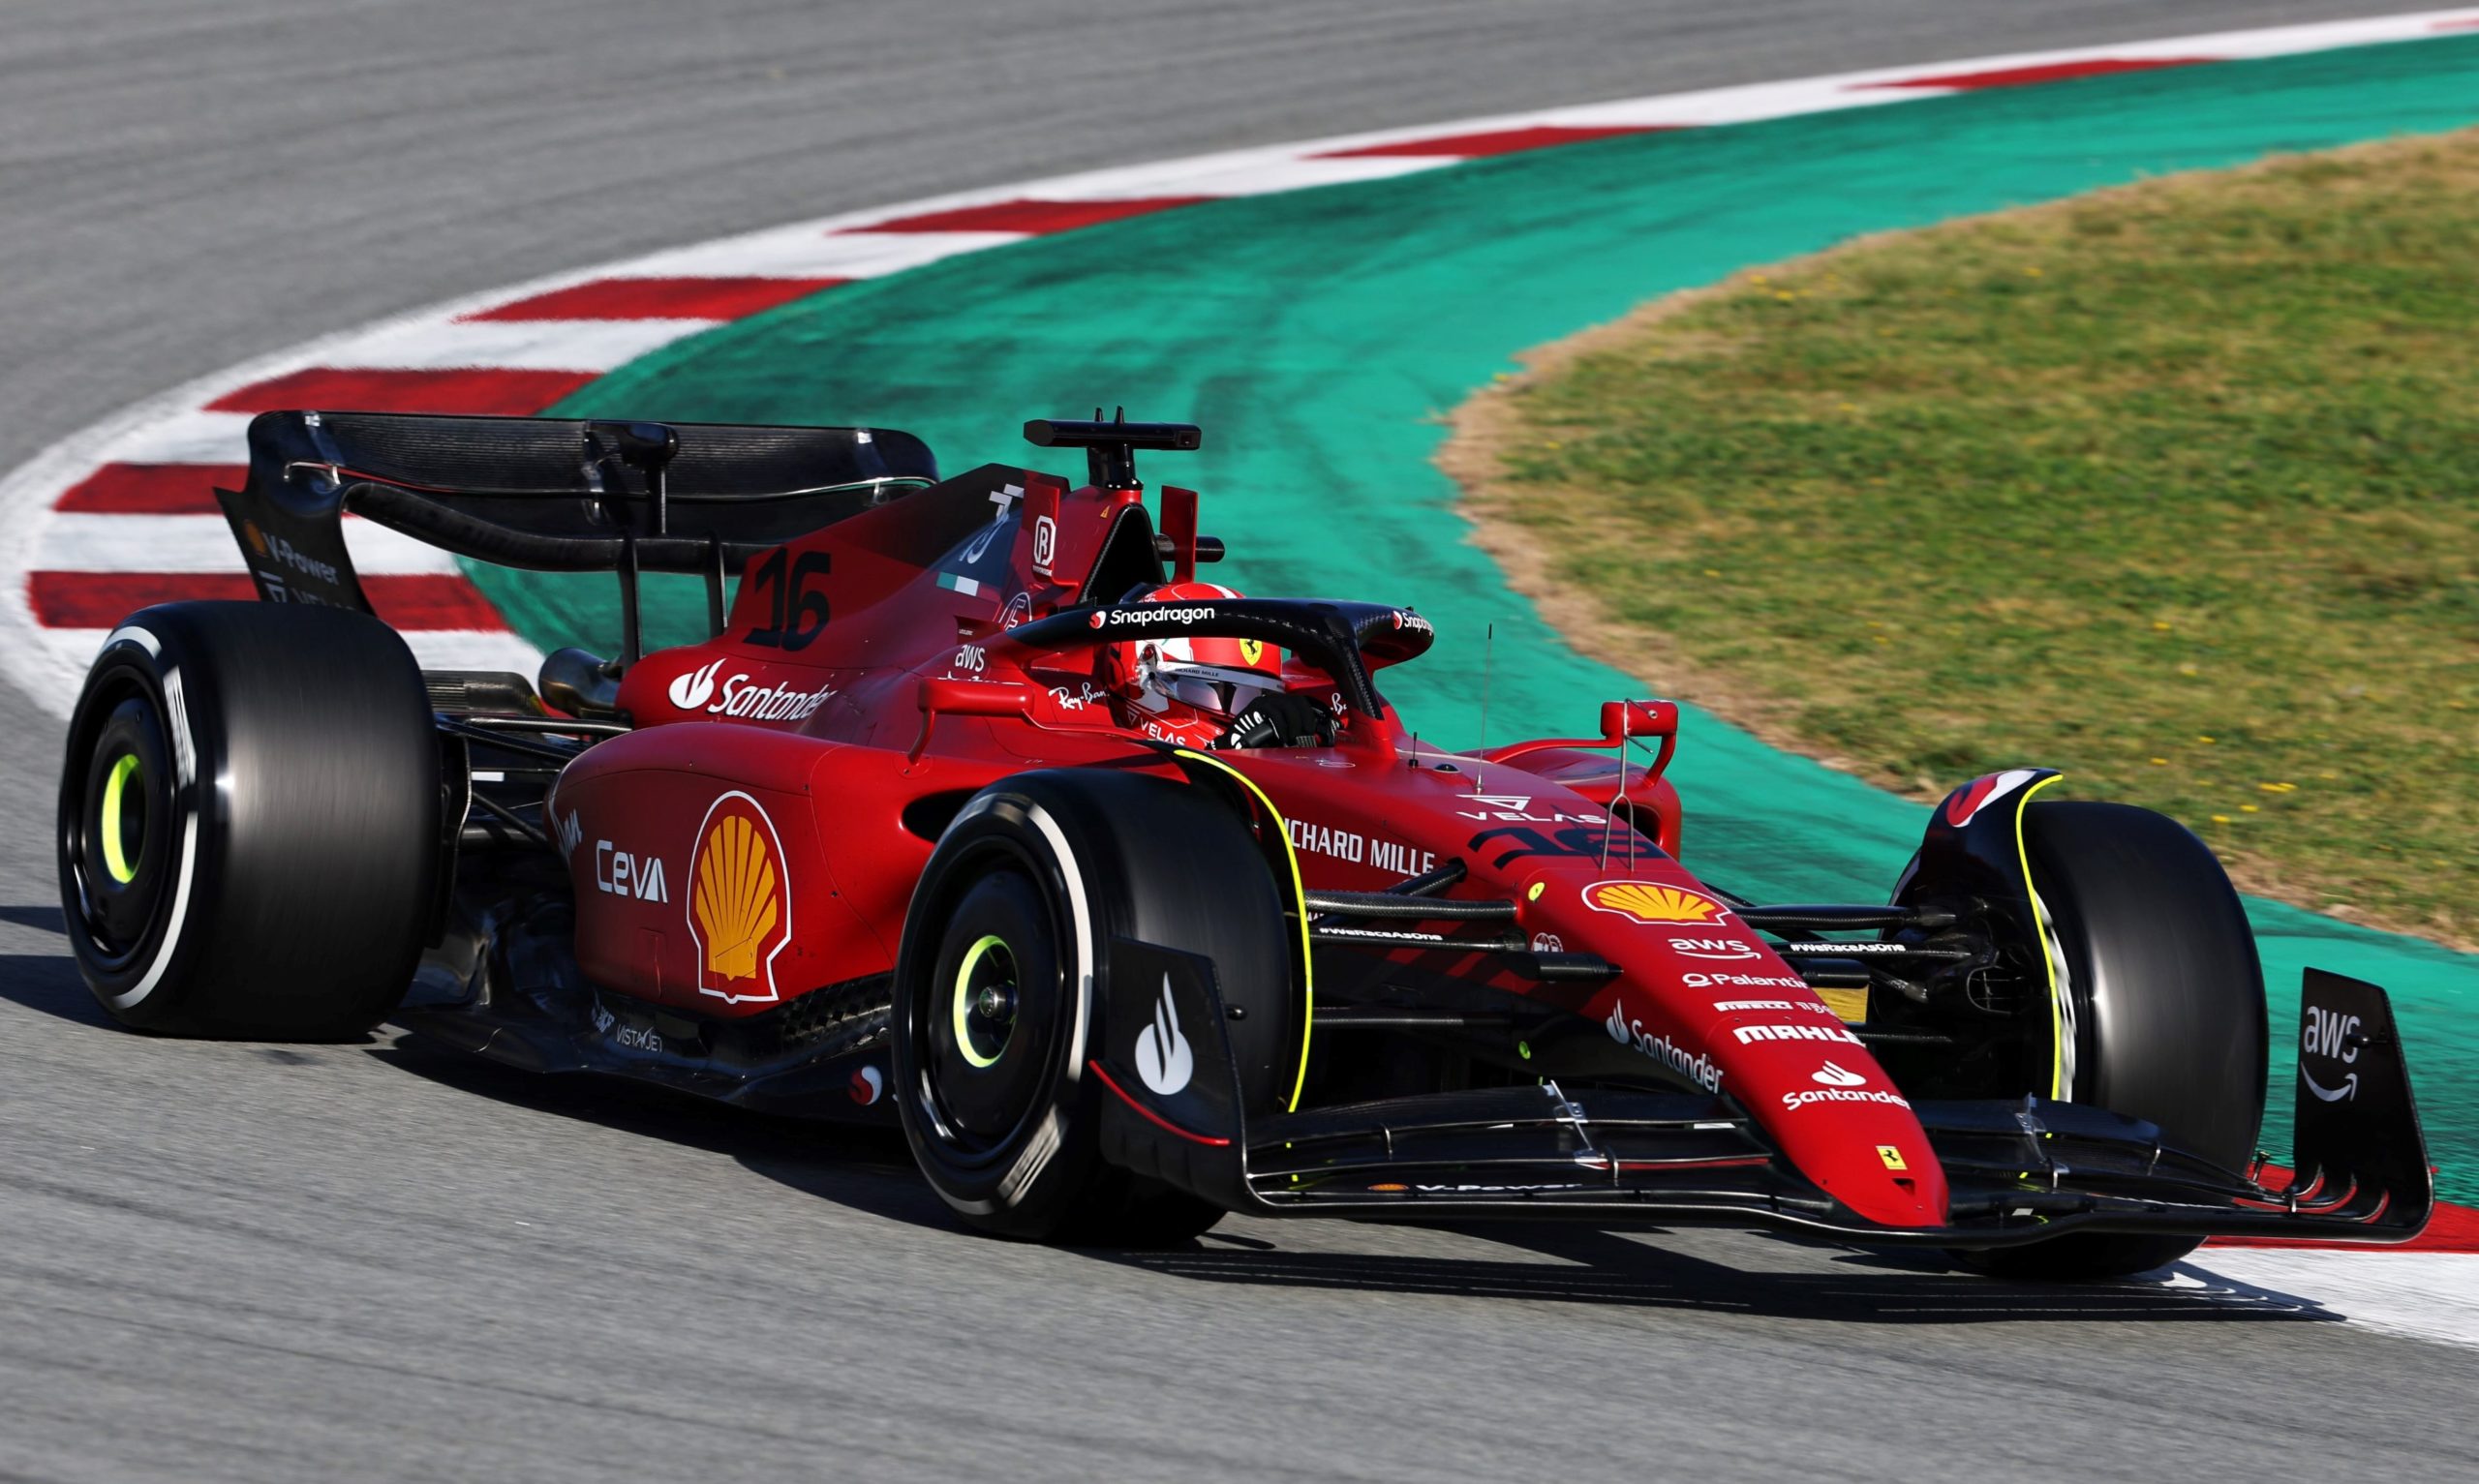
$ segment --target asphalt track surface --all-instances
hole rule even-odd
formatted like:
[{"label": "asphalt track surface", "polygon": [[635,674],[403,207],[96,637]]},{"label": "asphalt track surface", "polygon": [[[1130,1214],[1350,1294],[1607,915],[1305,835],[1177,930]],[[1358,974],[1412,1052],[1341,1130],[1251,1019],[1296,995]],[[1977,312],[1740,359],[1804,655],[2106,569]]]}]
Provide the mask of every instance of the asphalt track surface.
[{"label": "asphalt track surface", "polygon": [[[2201,1476],[2343,1459],[2359,1476],[2471,1477],[2476,1353],[2366,1333],[2283,1297],[2174,1283],[2045,1291],[1951,1277],[1924,1263],[1730,1234],[1619,1236],[1564,1228],[1442,1230],[1231,1221],[1188,1252],[1134,1256],[1019,1249],[964,1235],[905,1167],[901,1144],[718,1113],[602,1085],[527,1080],[398,1040],[333,1047],[181,1045],[109,1030],[63,955],[48,847],[57,725],[4,692],[0,701],[0,1477],[80,1478],[1118,1477]],[[803,6],[786,3],[349,5],[17,0],[0,54],[0,458],[13,464],[85,422],[191,376],[372,318],[571,266],[796,218],[1091,166],[1604,97],[2403,8],[2221,3],[1449,3]]]}]

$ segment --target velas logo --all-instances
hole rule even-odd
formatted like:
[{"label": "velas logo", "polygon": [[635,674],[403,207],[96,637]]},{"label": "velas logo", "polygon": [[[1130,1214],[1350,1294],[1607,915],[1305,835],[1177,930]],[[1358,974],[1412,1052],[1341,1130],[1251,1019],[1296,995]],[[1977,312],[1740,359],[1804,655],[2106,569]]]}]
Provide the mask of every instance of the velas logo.
[{"label": "velas logo", "polygon": [[773,963],[791,939],[790,882],[779,835],[764,808],[750,795],[735,790],[719,797],[697,830],[688,924],[699,951],[698,991],[731,1002],[779,1000]]},{"label": "velas logo", "polygon": [[677,677],[668,687],[668,698],[675,708],[684,711],[696,711],[706,706],[713,698],[717,675],[725,661],[718,659],[704,666]]},{"label": "velas logo", "polygon": [[1719,924],[1729,921],[1729,910],[1718,900],[1698,891],[1665,884],[1631,880],[1595,882],[1583,889],[1582,899],[1593,910],[1616,914],[1644,924]]}]

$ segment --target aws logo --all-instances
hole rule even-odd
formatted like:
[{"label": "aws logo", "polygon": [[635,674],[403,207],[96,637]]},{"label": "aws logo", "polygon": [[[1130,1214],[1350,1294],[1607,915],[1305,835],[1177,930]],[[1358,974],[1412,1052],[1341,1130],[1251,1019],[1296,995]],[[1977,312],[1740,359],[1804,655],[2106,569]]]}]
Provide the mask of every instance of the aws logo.
[{"label": "aws logo", "polygon": [[1718,899],[1693,890],[1664,884],[1630,880],[1597,882],[1583,889],[1582,896],[1586,905],[1596,910],[1619,915],[1646,924],[1719,924],[1729,921],[1729,909]]},{"label": "aws logo", "polygon": [[788,873],[779,835],[763,807],[748,794],[736,791],[719,797],[698,829],[688,922],[699,951],[698,992],[731,1002],[779,1000],[772,964],[791,938]]}]

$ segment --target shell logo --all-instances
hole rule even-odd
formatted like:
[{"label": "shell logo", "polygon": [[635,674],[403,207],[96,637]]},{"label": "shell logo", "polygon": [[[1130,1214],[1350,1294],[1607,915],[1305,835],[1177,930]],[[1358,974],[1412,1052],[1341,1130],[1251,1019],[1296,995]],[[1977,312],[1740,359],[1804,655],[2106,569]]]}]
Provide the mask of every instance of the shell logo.
[{"label": "shell logo", "polygon": [[1693,890],[1652,882],[1624,880],[1597,882],[1583,889],[1584,903],[1595,910],[1613,913],[1646,924],[1713,924],[1728,921],[1728,908],[1715,898]]},{"label": "shell logo", "polygon": [[762,806],[750,795],[736,791],[719,796],[698,828],[688,916],[690,931],[699,948],[698,992],[731,1002],[779,1000],[772,963],[791,939],[788,871],[777,831]]}]

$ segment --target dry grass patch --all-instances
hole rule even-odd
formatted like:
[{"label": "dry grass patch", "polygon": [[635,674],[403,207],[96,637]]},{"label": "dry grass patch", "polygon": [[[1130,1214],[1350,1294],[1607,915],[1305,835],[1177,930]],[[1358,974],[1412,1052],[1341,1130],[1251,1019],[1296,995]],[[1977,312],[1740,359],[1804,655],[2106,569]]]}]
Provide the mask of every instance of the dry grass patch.
[{"label": "dry grass patch", "polygon": [[2068,769],[2082,793],[2144,803],[2194,825],[2251,889],[2353,919],[2479,947],[2479,131],[2158,180],[2042,207],[1865,240],[1663,301],[1529,357],[1527,372],[1466,404],[1445,457],[1490,549],[1550,619],[1600,657],[1793,747],[1916,797],[1986,769],[2036,760]]}]

